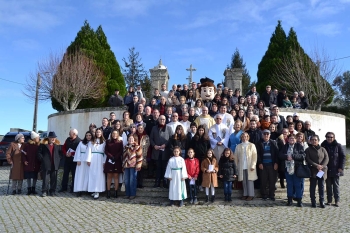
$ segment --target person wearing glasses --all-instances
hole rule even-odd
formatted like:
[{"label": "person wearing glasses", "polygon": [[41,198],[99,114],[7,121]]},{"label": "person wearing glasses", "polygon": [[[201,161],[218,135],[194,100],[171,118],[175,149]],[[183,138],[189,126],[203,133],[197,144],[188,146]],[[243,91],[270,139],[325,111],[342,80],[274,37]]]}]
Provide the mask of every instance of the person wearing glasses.
[{"label": "person wearing glasses", "polygon": [[[316,185],[318,185],[318,192],[320,207],[325,209],[324,198],[324,182],[327,178],[327,165],[329,161],[328,153],[325,148],[321,147],[319,144],[319,135],[315,135],[310,138],[311,144],[305,152],[306,154],[306,160],[311,168],[310,187],[310,196],[312,207],[316,209],[316,200],[315,193]],[[322,174],[320,173],[325,172]]]},{"label": "person wearing glasses", "polygon": [[229,138],[231,134],[230,130],[226,125],[222,123],[223,118],[223,114],[217,114],[215,117],[216,124],[211,127],[210,126],[209,133],[208,133],[211,145],[211,147],[214,151],[214,155],[218,156],[216,158],[219,162],[220,157],[223,153],[224,149],[228,147],[228,144]]},{"label": "person wearing glasses", "polygon": [[175,134],[176,130],[176,128],[179,124],[180,125],[182,126],[180,122],[178,120],[179,118],[178,113],[174,112],[173,112],[171,116],[171,123],[170,121],[167,125],[171,130],[171,136]]},{"label": "person wearing glasses", "polygon": [[170,126],[166,125],[166,119],[164,115],[161,115],[158,119],[158,124],[152,128],[152,130],[149,139],[150,137],[150,142],[152,149],[153,147],[152,154],[152,160],[156,161],[157,166],[156,171],[156,178],[154,187],[160,187],[160,183],[162,179],[163,181],[163,188],[167,188],[167,182],[165,178],[164,177],[166,167],[169,159],[168,146],[168,142],[172,135],[172,131]]},{"label": "person wearing glasses", "polygon": [[325,148],[328,154],[329,158],[326,183],[327,197],[327,205],[332,205],[332,199],[334,195],[335,202],[334,207],[340,207],[340,196],[339,179],[343,174],[345,163],[345,156],[344,151],[341,144],[338,143],[335,138],[335,134],[332,132],[326,132],[326,139],[320,145]]}]

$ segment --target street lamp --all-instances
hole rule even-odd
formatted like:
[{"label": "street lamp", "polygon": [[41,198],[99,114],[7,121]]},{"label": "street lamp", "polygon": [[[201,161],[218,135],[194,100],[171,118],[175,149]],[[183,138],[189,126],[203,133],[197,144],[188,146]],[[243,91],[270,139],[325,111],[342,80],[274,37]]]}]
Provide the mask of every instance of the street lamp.
[{"label": "street lamp", "polygon": [[39,90],[41,83],[41,77],[39,72],[37,75],[36,91],[35,98],[34,116],[33,121],[33,131],[36,132],[37,132],[37,119],[38,103],[38,98]]}]

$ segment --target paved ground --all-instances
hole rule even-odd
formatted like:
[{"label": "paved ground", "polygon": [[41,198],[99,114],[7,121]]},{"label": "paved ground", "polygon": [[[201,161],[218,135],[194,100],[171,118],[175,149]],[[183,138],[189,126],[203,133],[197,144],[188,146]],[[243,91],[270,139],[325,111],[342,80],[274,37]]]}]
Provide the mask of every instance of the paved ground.
[{"label": "paved ground", "polygon": [[[350,232],[350,174],[346,171],[345,176],[341,178],[341,207],[328,206],[324,209],[311,209],[307,190],[305,190],[305,208],[285,207],[285,190],[279,189],[277,195],[278,199],[274,202],[266,201],[256,198],[251,202],[239,201],[240,191],[234,191],[234,201],[227,205],[220,197],[217,202],[208,205],[203,204],[195,206],[187,205],[182,208],[166,206],[166,190],[157,190],[149,188],[137,191],[140,196],[131,201],[120,198],[107,199],[103,196],[96,202],[87,195],[78,198],[69,193],[63,193],[53,197],[25,196],[27,195],[5,196],[7,187],[9,167],[4,165],[0,170],[0,232]],[[217,196],[222,195],[222,190],[218,190]],[[38,190],[41,185],[41,180],[37,185]]]}]

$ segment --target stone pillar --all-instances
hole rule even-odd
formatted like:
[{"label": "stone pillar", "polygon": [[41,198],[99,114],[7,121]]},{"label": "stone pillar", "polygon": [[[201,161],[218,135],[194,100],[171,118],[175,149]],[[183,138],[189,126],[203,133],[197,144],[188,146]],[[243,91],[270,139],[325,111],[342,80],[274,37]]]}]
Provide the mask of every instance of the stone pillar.
[{"label": "stone pillar", "polygon": [[[164,83],[166,85],[166,89],[169,90],[168,87],[169,77],[170,79],[169,74],[167,68],[167,67],[162,64],[162,60],[160,60],[158,65],[154,67],[155,68],[149,70],[150,72],[150,77],[152,85],[152,89],[157,88],[160,90],[161,90],[161,85]],[[152,92],[153,94],[153,89]]]},{"label": "stone pillar", "polygon": [[225,70],[223,75],[225,76],[225,86],[226,86],[234,90],[238,88],[241,90],[241,94],[242,92],[242,77],[243,69],[239,68],[234,68],[232,69],[227,69]]}]

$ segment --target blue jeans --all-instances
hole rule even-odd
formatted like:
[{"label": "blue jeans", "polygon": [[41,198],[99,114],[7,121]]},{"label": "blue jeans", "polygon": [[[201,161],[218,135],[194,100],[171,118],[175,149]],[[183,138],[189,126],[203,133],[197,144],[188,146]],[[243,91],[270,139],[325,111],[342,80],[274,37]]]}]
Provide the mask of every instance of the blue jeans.
[{"label": "blue jeans", "polygon": [[302,198],[302,182],[303,178],[300,178],[295,175],[297,174],[289,175],[288,172],[285,172],[286,179],[287,183],[287,197],[293,198],[293,192],[295,192],[295,197],[298,198]]},{"label": "blue jeans", "polygon": [[[304,192],[304,178],[301,178],[301,196],[303,196]],[[294,188],[293,191],[293,198],[296,198],[296,194]]]},{"label": "blue jeans", "polygon": [[126,196],[136,196],[137,178],[137,172],[135,168],[125,168],[124,171],[124,178],[125,186]]},{"label": "blue jeans", "polygon": [[231,195],[232,193],[232,181],[224,181],[224,194],[227,195]]}]

